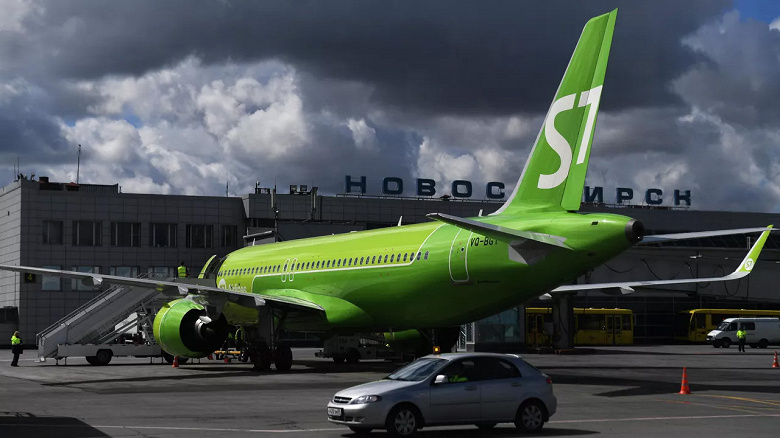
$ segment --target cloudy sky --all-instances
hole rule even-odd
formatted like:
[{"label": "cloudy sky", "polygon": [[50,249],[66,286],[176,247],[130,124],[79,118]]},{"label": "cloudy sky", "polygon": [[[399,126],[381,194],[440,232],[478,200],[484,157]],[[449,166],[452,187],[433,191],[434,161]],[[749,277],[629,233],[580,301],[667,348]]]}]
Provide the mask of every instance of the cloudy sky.
[{"label": "cloudy sky", "polygon": [[619,12],[586,184],[604,187],[606,202],[613,202],[615,187],[629,187],[640,193],[649,188],[691,190],[695,209],[780,212],[780,3],[765,1],[555,1],[533,2],[499,1],[450,2],[436,1],[78,1],[0,0],[0,186],[12,182],[17,159],[22,173],[48,176],[56,182],[76,181],[77,145],[82,144],[80,183],[119,184],[124,192],[215,195],[251,193],[257,180],[263,187],[308,184],[327,194],[344,193],[344,175],[367,176],[369,194],[379,194],[382,176],[401,177],[411,197],[415,178],[435,179],[438,194],[447,194],[452,180],[463,179],[474,182],[476,199],[484,197],[482,186],[489,181],[506,182],[508,193],[519,176],[585,21],[619,6]]}]

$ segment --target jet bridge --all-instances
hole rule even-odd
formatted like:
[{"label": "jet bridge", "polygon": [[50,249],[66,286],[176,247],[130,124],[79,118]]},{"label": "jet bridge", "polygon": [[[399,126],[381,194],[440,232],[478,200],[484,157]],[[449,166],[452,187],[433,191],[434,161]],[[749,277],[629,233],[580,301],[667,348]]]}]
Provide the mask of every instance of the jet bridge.
[{"label": "jet bridge", "polygon": [[[152,330],[154,316],[161,306],[173,298],[170,292],[162,292],[156,289],[122,285],[114,285],[38,334],[36,338],[39,359],[42,362],[49,358],[61,359],[69,356],[84,356],[92,365],[106,365],[113,356],[162,356],[162,350],[155,342]],[[143,333],[144,341],[139,345],[119,343],[109,344],[112,340],[136,327]],[[132,314],[138,315],[135,319],[129,319]]]}]

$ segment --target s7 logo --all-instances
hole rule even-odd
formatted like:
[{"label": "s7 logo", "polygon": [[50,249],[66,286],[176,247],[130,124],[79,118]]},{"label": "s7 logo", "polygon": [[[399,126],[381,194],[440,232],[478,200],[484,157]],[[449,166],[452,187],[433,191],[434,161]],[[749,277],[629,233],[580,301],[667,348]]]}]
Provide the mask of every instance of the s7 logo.
[{"label": "s7 logo", "polygon": [[[561,163],[557,171],[551,174],[540,174],[537,187],[541,189],[551,189],[560,185],[568,175],[572,159],[572,149],[565,137],[555,128],[555,119],[559,113],[573,109],[577,94],[571,94],[560,98],[553,103],[545,120],[544,130],[547,141],[551,148],[559,155]],[[591,137],[602,90],[602,84],[589,90],[580,93],[578,107],[589,106],[585,127],[578,150],[577,160],[576,164],[582,164],[585,160]]]}]

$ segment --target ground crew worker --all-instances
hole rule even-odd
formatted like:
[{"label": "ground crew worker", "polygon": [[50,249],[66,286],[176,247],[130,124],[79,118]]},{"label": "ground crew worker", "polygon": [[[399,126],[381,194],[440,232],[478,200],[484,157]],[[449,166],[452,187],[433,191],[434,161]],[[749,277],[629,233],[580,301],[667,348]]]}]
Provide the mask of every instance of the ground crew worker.
[{"label": "ground crew worker", "polygon": [[740,327],[736,334],[738,341],[738,351],[741,352],[745,352],[746,332],[742,326],[740,326]]},{"label": "ground crew worker", "polygon": [[237,350],[241,350],[243,346],[244,342],[244,330],[242,326],[239,326],[235,333],[235,340],[236,348]]},{"label": "ground crew worker", "polygon": [[465,366],[461,363],[457,363],[449,370],[448,375],[449,373],[448,381],[451,383],[464,382],[469,380],[465,375]]},{"label": "ground crew worker", "polygon": [[12,351],[13,355],[13,359],[10,366],[18,367],[19,356],[23,351],[21,338],[19,336],[19,331],[15,331],[11,338]]},{"label": "ground crew worker", "polygon": [[179,278],[183,278],[187,277],[187,269],[183,262],[182,261],[180,265],[177,269]]}]

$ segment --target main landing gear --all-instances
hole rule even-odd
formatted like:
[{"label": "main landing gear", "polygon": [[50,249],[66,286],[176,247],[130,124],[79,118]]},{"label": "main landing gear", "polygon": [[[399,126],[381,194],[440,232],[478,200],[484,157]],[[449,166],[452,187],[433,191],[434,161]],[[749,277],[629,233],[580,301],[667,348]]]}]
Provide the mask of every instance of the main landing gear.
[{"label": "main landing gear", "polygon": [[[283,310],[278,315],[274,315],[274,312],[266,306],[260,306],[258,310],[259,323],[254,336],[255,341],[251,342],[247,349],[246,354],[253,364],[255,369],[259,371],[268,371],[273,363],[277,371],[286,372],[291,369],[293,360],[292,350],[289,346],[278,342],[278,336],[286,318],[287,312]],[[271,346],[266,340],[272,340]],[[276,318],[276,324],[273,323]]]},{"label": "main landing gear", "polygon": [[251,362],[254,364],[254,368],[259,371],[266,371],[270,369],[273,362],[277,371],[285,372],[291,369],[293,358],[291,348],[285,345],[279,345],[272,350],[265,341],[261,341],[251,346],[246,349],[246,354]]}]

